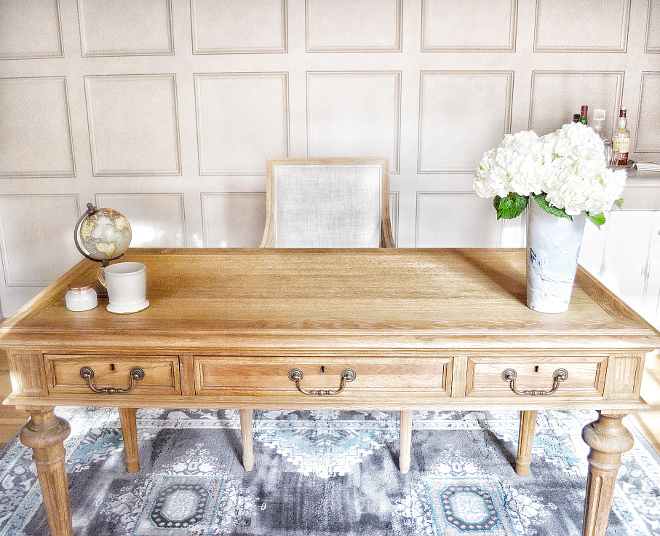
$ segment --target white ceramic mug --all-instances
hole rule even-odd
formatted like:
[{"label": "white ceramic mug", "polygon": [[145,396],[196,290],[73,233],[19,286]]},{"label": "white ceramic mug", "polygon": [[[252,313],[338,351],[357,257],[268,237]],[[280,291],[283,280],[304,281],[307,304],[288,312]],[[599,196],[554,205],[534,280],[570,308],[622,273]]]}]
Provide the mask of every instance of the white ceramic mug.
[{"label": "white ceramic mug", "polygon": [[107,266],[98,270],[99,281],[107,288],[109,301],[107,310],[114,313],[130,313],[139,311],[148,307],[149,303],[146,299],[146,266],[138,262],[122,262]]}]

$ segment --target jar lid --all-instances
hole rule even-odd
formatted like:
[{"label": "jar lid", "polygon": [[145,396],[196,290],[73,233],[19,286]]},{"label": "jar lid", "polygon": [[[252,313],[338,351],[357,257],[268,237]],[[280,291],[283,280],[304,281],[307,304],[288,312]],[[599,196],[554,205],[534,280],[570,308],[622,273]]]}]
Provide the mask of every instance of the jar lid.
[{"label": "jar lid", "polygon": [[72,283],[69,285],[69,290],[74,291],[82,291],[87,290],[92,288],[93,284],[93,282],[81,281],[77,281]]}]

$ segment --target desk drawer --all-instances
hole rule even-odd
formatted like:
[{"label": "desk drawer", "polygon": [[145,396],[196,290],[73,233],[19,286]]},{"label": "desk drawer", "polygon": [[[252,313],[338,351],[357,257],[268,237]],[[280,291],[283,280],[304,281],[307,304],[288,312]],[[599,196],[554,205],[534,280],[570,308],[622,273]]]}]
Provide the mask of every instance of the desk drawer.
[{"label": "desk drawer", "polygon": [[[510,356],[504,357],[489,356],[485,357],[469,357],[467,364],[466,397],[482,396],[508,398],[522,398],[528,396],[541,396],[556,387],[556,391],[549,396],[558,397],[602,397],[604,393],[607,368],[607,356],[578,356],[538,357],[528,356],[522,357]],[[507,380],[503,379],[504,371],[508,371]],[[553,379],[557,373],[560,381]],[[566,372],[566,378],[562,380],[564,374],[562,370]],[[514,392],[512,385],[520,392]],[[515,378],[514,384],[509,380]]]},{"label": "desk drawer", "polygon": [[302,373],[302,378],[298,383],[306,391],[336,391],[340,388],[343,370],[354,370],[355,377],[344,382],[344,389],[335,396],[351,398],[385,397],[406,392],[415,393],[436,393],[440,397],[447,397],[451,378],[451,359],[447,358],[304,358],[209,356],[199,356],[194,359],[196,395],[240,396],[269,393],[305,397],[297,388],[296,380],[291,378],[291,371],[297,369]]},{"label": "desk drawer", "polygon": [[[96,389],[105,391],[97,394],[110,394],[114,396],[131,396],[145,394],[181,395],[178,356],[114,356],[84,355],[44,355],[49,392],[53,394],[91,394],[95,393],[90,384]],[[81,377],[81,370],[84,366],[92,370],[92,376],[89,380]],[[137,367],[143,371],[143,378],[138,372],[131,388],[131,371]],[[117,390],[117,392],[107,392],[110,390]]]}]

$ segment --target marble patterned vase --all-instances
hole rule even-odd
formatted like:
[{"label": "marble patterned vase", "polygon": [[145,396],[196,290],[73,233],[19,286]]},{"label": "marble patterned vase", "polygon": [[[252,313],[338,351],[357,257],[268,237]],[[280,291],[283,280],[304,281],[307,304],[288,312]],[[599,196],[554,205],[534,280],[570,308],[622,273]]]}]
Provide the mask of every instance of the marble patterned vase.
[{"label": "marble patterned vase", "polygon": [[584,214],[573,216],[573,221],[549,214],[531,197],[527,209],[527,262],[526,266],[527,282],[527,306],[533,310],[545,313],[559,313],[567,310],[570,302],[586,218]]}]

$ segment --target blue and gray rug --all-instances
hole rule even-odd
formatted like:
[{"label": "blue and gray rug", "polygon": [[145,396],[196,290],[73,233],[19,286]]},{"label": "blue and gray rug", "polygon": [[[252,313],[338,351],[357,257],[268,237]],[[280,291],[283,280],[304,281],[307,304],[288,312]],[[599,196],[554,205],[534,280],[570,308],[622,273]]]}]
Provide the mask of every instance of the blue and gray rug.
[{"label": "blue and gray rug", "polygon": [[[255,470],[246,474],[240,463],[240,425],[237,411],[138,410],[138,420],[141,472],[134,474],[125,473],[120,427],[116,410],[59,408],[56,412],[71,422],[72,434],[65,444],[75,533],[79,536],[290,535],[513,536],[580,536],[589,450],[580,437],[582,427],[596,418],[595,411],[540,411],[535,436],[531,475],[519,478],[512,469],[517,446],[518,412],[415,412],[413,424],[412,464],[409,475],[401,475],[397,468],[398,444],[398,414],[385,412],[283,411],[255,412]],[[607,536],[660,535],[660,458],[637,433],[635,448],[623,456]],[[45,536],[49,534],[31,452],[14,438],[0,456],[0,536]]]}]

